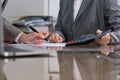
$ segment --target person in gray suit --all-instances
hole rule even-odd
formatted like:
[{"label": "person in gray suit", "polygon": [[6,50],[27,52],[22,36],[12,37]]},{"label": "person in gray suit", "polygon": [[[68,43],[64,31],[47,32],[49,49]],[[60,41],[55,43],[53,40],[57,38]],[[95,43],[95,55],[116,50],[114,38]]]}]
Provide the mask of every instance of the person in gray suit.
[{"label": "person in gray suit", "polygon": [[57,24],[55,26],[55,30],[52,35],[51,33],[50,39],[49,37],[50,42],[58,42],[69,41],[74,39],[82,35],[92,33],[101,34],[101,32],[111,28],[113,28],[113,31],[105,35],[99,39],[96,39],[95,42],[100,45],[104,45],[111,44],[120,43],[120,10],[120,6],[118,4],[117,0],[60,0],[60,9],[58,17]]},{"label": "person in gray suit", "polygon": [[33,43],[36,44],[40,43],[39,44],[43,42],[45,37],[46,37],[50,34],[48,32],[42,31],[38,33],[35,32],[27,34],[24,33],[19,29],[12,25],[4,18],[3,17],[3,21],[4,35],[4,39],[8,41],[10,43],[12,43],[14,41],[18,43],[22,43],[20,42],[24,43],[29,44]]},{"label": "person in gray suit", "polygon": [[[1,22],[3,22],[4,34],[4,39],[8,41],[10,43],[14,42],[12,41],[19,43],[20,43],[20,42],[29,44],[33,43],[38,44],[36,43],[41,43],[45,40],[43,39],[49,35],[49,33],[48,32],[42,31],[38,33],[35,32],[28,34],[23,33],[22,31],[9,23],[6,19],[2,17],[3,21]],[[3,12],[4,9],[8,1],[9,0],[0,0],[0,6],[1,4],[0,12]]]}]

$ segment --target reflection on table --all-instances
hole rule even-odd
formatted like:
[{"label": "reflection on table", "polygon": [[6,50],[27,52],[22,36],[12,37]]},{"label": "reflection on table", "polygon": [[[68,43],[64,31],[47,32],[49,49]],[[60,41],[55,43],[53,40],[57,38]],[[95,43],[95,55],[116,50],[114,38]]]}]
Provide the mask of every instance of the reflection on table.
[{"label": "reflection on table", "polygon": [[120,53],[120,45],[116,45],[112,46],[105,46],[95,47],[78,46],[74,46],[62,48],[58,48],[52,47],[53,48],[48,47],[45,49],[52,49],[57,51],[49,54],[53,56],[34,57],[30,57],[10,58],[0,59],[0,80],[119,80],[120,70]]}]

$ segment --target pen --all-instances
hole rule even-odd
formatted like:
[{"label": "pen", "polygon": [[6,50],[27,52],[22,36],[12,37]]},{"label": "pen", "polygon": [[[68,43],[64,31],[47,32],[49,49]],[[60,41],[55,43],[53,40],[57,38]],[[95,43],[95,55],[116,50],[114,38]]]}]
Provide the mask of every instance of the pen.
[{"label": "pen", "polygon": [[36,30],[36,29],[31,26],[29,26],[30,29],[34,32],[40,33]]},{"label": "pen", "polygon": [[[36,29],[31,26],[29,26],[30,29],[34,32],[40,33],[36,30]],[[49,34],[46,38],[43,39],[47,41],[48,41],[48,40],[50,36]]]}]

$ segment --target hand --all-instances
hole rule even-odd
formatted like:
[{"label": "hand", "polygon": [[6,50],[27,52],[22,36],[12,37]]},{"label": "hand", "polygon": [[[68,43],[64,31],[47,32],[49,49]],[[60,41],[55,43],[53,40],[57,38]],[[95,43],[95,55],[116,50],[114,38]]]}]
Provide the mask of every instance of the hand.
[{"label": "hand", "polygon": [[61,43],[63,40],[63,38],[57,33],[53,34],[52,34],[49,39],[50,42],[57,43]]},{"label": "hand", "polygon": [[40,35],[40,37],[44,39],[45,38],[49,36],[49,32],[41,31],[39,31]]},{"label": "hand", "polygon": [[37,33],[35,32],[27,34],[23,33],[22,34],[19,39],[19,42],[22,42],[28,44],[42,44],[40,43],[44,42],[44,38],[48,36],[50,34],[47,32],[42,32],[44,31]]},{"label": "hand", "polygon": [[[108,44],[109,42],[110,44],[110,34],[108,32],[107,34],[98,39],[95,40],[99,45],[104,46]],[[101,30],[97,30],[96,32],[98,35],[102,33],[102,31]]]}]

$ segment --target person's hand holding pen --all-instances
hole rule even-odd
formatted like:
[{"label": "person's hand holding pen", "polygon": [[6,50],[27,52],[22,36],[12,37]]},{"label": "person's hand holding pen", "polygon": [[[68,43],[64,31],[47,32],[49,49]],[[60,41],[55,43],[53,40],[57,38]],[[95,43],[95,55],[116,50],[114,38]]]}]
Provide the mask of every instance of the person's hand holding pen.
[{"label": "person's hand holding pen", "polygon": [[48,41],[49,33],[50,32],[43,31],[39,31],[40,36],[42,40],[44,40]]},{"label": "person's hand holding pen", "polygon": [[[34,31],[34,32],[28,34],[22,33],[22,35],[20,36],[20,38],[19,38],[19,42],[22,42],[27,44],[40,44],[43,43],[46,37],[49,35],[49,32],[45,32],[45,31],[38,31],[33,28],[32,31]],[[34,30],[33,29],[34,29]],[[34,30],[35,30],[35,31]]]},{"label": "person's hand holding pen", "polygon": [[43,34],[41,35],[41,39],[43,39],[47,41],[48,41],[49,36],[50,36],[49,32],[42,31],[38,31],[34,28],[31,26],[28,27],[34,32]]}]

